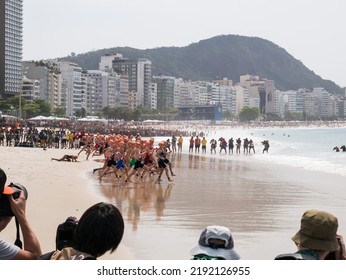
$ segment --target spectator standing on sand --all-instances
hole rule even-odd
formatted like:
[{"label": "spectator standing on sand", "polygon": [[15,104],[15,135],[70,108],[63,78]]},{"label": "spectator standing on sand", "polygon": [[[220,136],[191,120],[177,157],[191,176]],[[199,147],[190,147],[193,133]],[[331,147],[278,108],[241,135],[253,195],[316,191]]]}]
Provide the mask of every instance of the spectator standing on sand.
[{"label": "spectator standing on sand", "polygon": [[212,153],[216,153],[216,151],[217,141],[215,139],[211,139],[210,143],[211,147],[210,145],[211,149],[211,155]]},{"label": "spectator standing on sand", "polygon": [[182,153],[180,152],[182,152],[183,138],[181,134],[178,139],[178,152]]},{"label": "spectator standing on sand", "polygon": [[232,152],[233,155],[234,144],[234,140],[233,137],[231,137],[228,142],[229,154]]},{"label": "spectator standing on sand", "polygon": [[201,141],[202,149],[202,153],[204,153],[205,155],[206,151],[207,141],[205,137],[203,137]]},{"label": "spectator standing on sand", "polygon": [[172,148],[172,152],[175,153],[176,151],[177,139],[175,135],[172,136],[171,144]]},{"label": "spectator standing on sand", "polygon": [[189,153],[193,153],[194,145],[194,139],[192,135],[189,141]]}]

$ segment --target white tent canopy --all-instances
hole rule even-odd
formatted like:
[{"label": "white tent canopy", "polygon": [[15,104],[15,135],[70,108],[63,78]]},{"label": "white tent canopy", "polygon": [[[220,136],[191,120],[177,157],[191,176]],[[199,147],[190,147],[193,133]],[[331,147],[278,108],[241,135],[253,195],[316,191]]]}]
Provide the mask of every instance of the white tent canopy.
[{"label": "white tent canopy", "polygon": [[82,118],[75,120],[78,122],[100,122],[107,123],[109,122],[105,119],[101,119],[97,117],[84,117],[86,118]]},{"label": "white tent canopy", "polygon": [[47,116],[47,120],[58,121],[68,121],[69,119],[68,118],[58,117],[53,116],[49,116],[48,118]]},{"label": "white tent canopy", "polygon": [[46,120],[47,117],[40,115],[38,116],[36,116],[29,119],[29,120],[34,121],[41,121]]},{"label": "white tent canopy", "polygon": [[31,121],[67,121],[70,119],[66,118],[63,118],[52,116],[47,117],[45,116],[40,115],[29,119]]},{"label": "white tent canopy", "polygon": [[149,120],[151,119],[143,121],[143,123],[163,123],[166,121],[158,120]]}]

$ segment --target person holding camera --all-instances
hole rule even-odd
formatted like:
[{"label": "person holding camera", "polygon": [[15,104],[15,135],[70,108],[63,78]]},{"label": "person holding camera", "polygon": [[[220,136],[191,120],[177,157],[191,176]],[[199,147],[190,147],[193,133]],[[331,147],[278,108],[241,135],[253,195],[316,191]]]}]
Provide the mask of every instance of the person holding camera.
[{"label": "person holding camera", "polygon": [[305,212],[302,217],[300,229],[292,238],[298,249],[298,251],[292,254],[282,254],[275,257],[275,260],[345,260],[346,258],[344,241],[341,235],[337,234],[338,224],[338,219],[332,214],[325,211],[321,211],[312,209]]},{"label": "person holding camera", "polygon": [[122,239],[124,231],[124,223],[122,215],[118,209],[113,204],[102,202],[100,202],[88,208],[81,217],[79,221],[73,217],[69,217],[66,222],[58,226],[56,240],[56,244],[57,250],[42,255],[39,259],[42,260],[95,260],[103,255],[107,252],[113,253],[116,250]]},{"label": "person holding camera", "polygon": [[[24,249],[21,248],[20,239],[18,245],[18,246],[7,242],[0,238],[0,260],[26,260],[35,259],[42,254],[39,241],[31,227],[26,216],[26,198],[23,191],[11,186],[7,186],[6,184],[7,177],[4,171],[0,167],[0,232],[5,229],[12,219],[14,215],[22,231],[24,243]],[[10,209],[6,210],[6,205],[10,205]]]}]

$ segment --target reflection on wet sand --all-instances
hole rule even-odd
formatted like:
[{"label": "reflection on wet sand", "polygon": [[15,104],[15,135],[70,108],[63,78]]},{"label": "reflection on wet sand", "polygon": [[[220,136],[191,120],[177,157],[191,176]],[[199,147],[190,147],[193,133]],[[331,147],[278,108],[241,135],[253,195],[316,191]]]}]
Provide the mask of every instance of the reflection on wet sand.
[{"label": "reflection on wet sand", "polygon": [[156,212],[156,221],[160,221],[162,216],[164,215],[165,202],[169,199],[173,184],[170,183],[163,187],[164,183],[160,184],[156,183],[156,178],[149,178],[142,180],[137,178],[133,180],[135,182],[125,184],[123,183],[119,183],[113,174],[109,174],[102,184],[101,193],[117,206],[129,223],[132,223],[132,230],[137,231],[139,220],[140,220],[141,212]]}]

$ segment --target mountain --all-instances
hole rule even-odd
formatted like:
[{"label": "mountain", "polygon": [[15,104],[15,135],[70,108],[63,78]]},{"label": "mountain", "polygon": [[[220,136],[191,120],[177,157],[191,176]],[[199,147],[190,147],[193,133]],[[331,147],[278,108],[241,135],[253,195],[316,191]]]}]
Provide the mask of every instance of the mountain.
[{"label": "mountain", "polygon": [[305,66],[302,62],[296,59],[284,49],[273,43],[267,40],[256,37],[250,37],[235,35],[222,35],[208,39],[202,40],[184,47],[163,47],[159,48],[142,50],[129,47],[118,47],[103,49],[62,58],[78,64],[86,70],[98,69],[99,62],[101,56],[108,54],[120,53],[125,58],[145,58],[152,61],[152,75],[161,75],[172,76],[189,80],[203,80],[210,81],[216,78],[226,77],[230,79],[235,83],[239,82],[239,77],[246,74],[257,75],[264,79],[274,80],[277,88],[281,90],[295,90],[301,88],[313,89],[315,87],[322,87],[332,93],[344,93],[343,89],[332,81],[323,79]]}]

